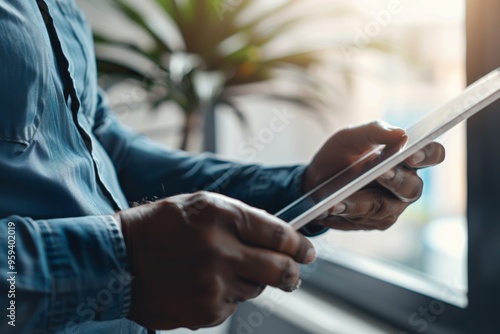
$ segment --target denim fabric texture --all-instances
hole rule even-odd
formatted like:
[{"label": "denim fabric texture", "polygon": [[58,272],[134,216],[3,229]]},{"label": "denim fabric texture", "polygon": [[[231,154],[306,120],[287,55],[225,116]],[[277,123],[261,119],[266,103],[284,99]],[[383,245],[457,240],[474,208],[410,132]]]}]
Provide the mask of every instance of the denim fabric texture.
[{"label": "denim fabric texture", "polygon": [[[112,216],[117,210],[129,208],[129,203],[201,190],[219,192],[274,213],[300,196],[304,166],[267,167],[229,162],[208,154],[194,155],[160,146],[122,126],[111,114],[105,94],[98,87],[96,65],[91,31],[83,14],[72,0],[0,0],[0,278],[2,319],[0,325],[0,333],[142,333],[146,330],[125,318],[130,306],[130,276],[127,266],[125,245],[118,225]],[[12,299],[6,297],[11,285],[13,275],[15,279],[15,328],[7,323],[5,311]],[[8,237],[15,234],[15,266],[7,267]]]}]

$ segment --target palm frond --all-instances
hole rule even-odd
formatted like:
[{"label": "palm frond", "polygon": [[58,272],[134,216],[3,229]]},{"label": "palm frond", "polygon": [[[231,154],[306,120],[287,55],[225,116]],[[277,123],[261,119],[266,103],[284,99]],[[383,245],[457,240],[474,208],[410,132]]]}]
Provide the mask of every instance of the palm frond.
[{"label": "palm frond", "polygon": [[[122,17],[146,34],[152,41],[152,47],[141,46],[111,38],[97,31],[94,35],[98,51],[103,45],[117,50],[115,57],[97,51],[99,70],[104,73],[131,76],[141,81],[146,89],[163,93],[153,95],[151,102],[154,109],[167,101],[174,101],[184,112],[188,119],[208,102],[201,92],[208,90],[200,88],[196,82],[197,73],[217,73],[223,77],[217,87],[208,87],[211,105],[223,104],[229,107],[240,121],[243,127],[247,126],[245,114],[234,102],[234,97],[251,96],[294,104],[308,111],[315,110],[326,101],[324,90],[325,85],[309,70],[322,62],[322,49],[291,48],[284,53],[279,54],[267,52],[274,46],[273,42],[286,38],[294,39],[293,32],[303,24],[332,15],[352,15],[353,11],[346,5],[332,5],[332,10],[314,9],[305,13],[294,11],[300,0],[285,0],[265,10],[256,10],[255,1],[249,0],[230,1],[224,0],[148,0],[159,12],[157,16],[176,30],[182,40],[183,48],[178,47],[143,11],[129,0],[109,0]],[[383,50],[384,46],[373,44],[373,49]],[[338,72],[348,78],[348,70]],[[277,89],[277,82],[286,84]],[[146,59],[145,63],[134,59]],[[199,60],[191,63],[193,57]]]}]

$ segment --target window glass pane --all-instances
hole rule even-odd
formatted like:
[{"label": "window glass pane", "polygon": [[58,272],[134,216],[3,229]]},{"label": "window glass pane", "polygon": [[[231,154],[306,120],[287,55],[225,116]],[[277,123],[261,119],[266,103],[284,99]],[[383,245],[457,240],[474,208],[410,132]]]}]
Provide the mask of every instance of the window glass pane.
[{"label": "window glass pane", "polygon": [[[360,76],[356,81],[353,92],[354,110],[364,111],[358,115],[353,111],[351,122],[379,117],[395,125],[406,126],[462,90],[465,84],[465,56],[464,1],[401,1],[401,11],[386,28],[387,40],[401,52],[412,59],[406,59],[398,55],[380,55],[360,51],[353,61],[359,66],[365,66],[378,75],[370,79]],[[467,242],[465,214],[466,197],[465,156],[465,126],[459,126],[440,139],[447,149],[446,161],[437,167],[419,172],[426,185],[422,198],[407,209],[395,226],[385,232],[344,232],[332,231],[323,237],[329,244],[349,249],[364,255],[395,262],[427,274],[456,288],[465,289],[467,276],[466,265],[466,246]],[[358,1],[369,8],[374,6],[375,1]],[[365,25],[364,32],[369,32],[374,21]],[[385,1],[379,1],[382,9]]]}]

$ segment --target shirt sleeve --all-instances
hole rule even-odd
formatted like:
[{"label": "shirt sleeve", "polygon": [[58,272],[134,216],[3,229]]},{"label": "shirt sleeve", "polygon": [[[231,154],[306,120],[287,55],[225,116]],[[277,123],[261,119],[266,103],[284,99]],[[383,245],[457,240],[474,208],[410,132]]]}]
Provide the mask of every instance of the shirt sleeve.
[{"label": "shirt sleeve", "polygon": [[299,197],[302,193],[301,188],[304,166],[290,166],[268,167],[253,164],[242,164],[223,160],[211,154],[203,154],[193,155],[186,152],[167,148],[152,141],[142,136],[138,136],[118,122],[110,113],[106,99],[101,91],[96,114],[95,124],[93,132],[103,146],[114,163],[122,189],[128,201],[137,202],[203,190],[220,193],[243,201],[253,206],[261,208],[271,213],[276,212]]},{"label": "shirt sleeve", "polygon": [[[115,166],[121,186],[127,199],[131,202],[138,202],[203,190],[220,193],[240,200],[248,204],[265,210],[273,214],[291,203],[302,195],[302,184],[303,176],[306,166],[302,165],[269,167],[253,164],[243,164],[222,160],[211,154],[205,154],[193,155],[183,151],[168,149],[142,136],[138,136],[118,122],[115,117],[111,115],[106,97],[101,90],[99,94],[94,129],[94,133],[111,158]],[[316,235],[328,230],[322,227],[311,227],[301,230],[307,235]]]},{"label": "shirt sleeve", "polygon": [[130,307],[130,286],[131,278],[127,267],[125,247],[119,226],[112,216],[74,218],[70,219],[38,220],[14,216],[0,220],[0,285],[2,296],[0,302],[2,310],[7,310],[7,320],[3,319],[0,323],[0,333],[47,333],[61,329],[70,334],[76,325],[83,322],[112,320],[125,317]]}]

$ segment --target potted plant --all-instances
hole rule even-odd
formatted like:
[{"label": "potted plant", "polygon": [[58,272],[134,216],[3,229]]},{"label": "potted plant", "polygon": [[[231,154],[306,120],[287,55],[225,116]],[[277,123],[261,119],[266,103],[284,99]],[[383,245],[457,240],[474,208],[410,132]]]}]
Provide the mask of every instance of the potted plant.
[{"label": "potted plant", "polygon": [[[231,107],[244,126],[245,122],[244,114],[234,102],[234,98],[251,94],[270,99],[277,99],[312,109],[322,102],[321,85],[310,71],[311,67],[321,62],[320,50],[308,49],[296,47],[283,53],[269,55],[265,50],[277,39],[286,36],[293,39],[292,29],[305,21],[313,19],[315,15],[303,15],[289,10],[297,4],[299,0],[287,0],[250,16],[255,1],[249,0],[148,0],[148,5],[154,9],[155,19],[142,9],[145,1],[108,0],[111,8],[130,24],[147,35],[152,42],[145,46],[114,38],[101,29],[94,29],[98,66],[101,73],[134,77],[150,92],[149,100],[153,109],[168,101],[174,101],[183,111],[185,119],[180,149],[186,149],[193,128],[204,123],[205,150],[211,151],[215,150],[214,129],[214,113],[219,105],[223,104]],[[293,95],[268,84],[276,80],[286,80],[288,87],[295,86]],[[112,55],[99,51],[104,47],[113,49]],[[161,29],[158,21],[173,29]],[[333,10],[346,12],[344,7]],[[134,60],[140,58],[141,62]]]}]

